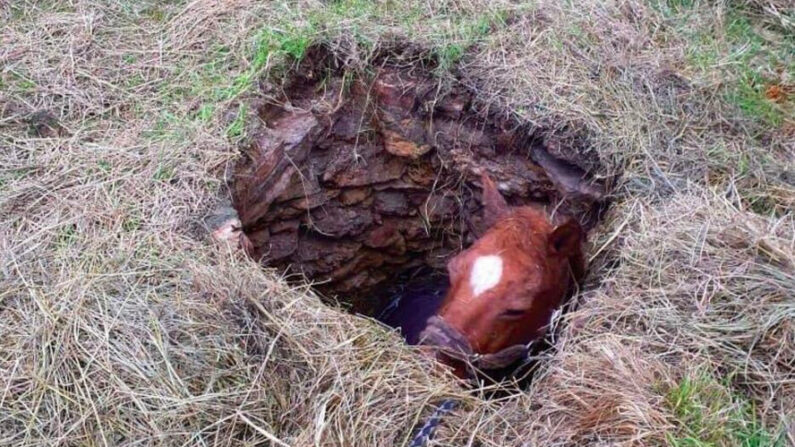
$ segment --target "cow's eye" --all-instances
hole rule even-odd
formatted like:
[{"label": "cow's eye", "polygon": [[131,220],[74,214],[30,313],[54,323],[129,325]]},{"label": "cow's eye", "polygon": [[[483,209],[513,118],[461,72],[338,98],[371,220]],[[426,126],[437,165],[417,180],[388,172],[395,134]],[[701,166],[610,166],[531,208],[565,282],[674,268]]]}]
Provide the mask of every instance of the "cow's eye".
[{"label": "cow's eye", "polygon": [[522,309],[508,309],[501,314],[501,317],[508,318],[517,318],[522,316],[525,315],[526,311]]}]

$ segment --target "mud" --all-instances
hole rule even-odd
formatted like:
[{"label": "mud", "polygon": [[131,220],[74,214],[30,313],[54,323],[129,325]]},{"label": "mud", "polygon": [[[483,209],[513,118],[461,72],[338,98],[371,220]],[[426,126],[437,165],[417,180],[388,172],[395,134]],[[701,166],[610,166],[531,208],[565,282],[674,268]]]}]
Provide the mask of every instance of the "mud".
[{"label": "mud", "polygon": [[427,67],[394,63],[386,56],[371,74],[353,74],[321,49],[315,48],[277,95],[272,93],[256,107],[260,123],[236,170],[232,184],[233,202],[250,243],[249,254],[267,265],[312,281],[320,292],[351,304],[356,311],[373,314],[384,305],[372,293],[411,268],[442,269],[448,256],[468,245],[484,230],[480,216],[478,173],[487,170],[511,204],[545,203],[554,211],[576,216],[587,229],[595,223],[605,203],[606,186],[591,175],[599,170],[599,160],[584,146],[567,145],[552,132],[515,121],[510,114],[486,109],[465,86],[442,84]]}]

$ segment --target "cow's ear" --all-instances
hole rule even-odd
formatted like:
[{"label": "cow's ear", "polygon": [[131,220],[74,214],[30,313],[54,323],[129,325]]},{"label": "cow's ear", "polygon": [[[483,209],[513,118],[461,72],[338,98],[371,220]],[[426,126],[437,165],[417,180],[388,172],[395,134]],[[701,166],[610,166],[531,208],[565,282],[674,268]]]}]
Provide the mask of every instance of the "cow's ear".
[{"label": "cow's ear", "polygon": [[556,227],[550,234],[548,240],[549,249],[551,253],[565,257],[569,257],[574,255],[580,250],[583,237],[583,230],[579,223],[573,219],[569,219],[568,221]]},{"label": "cow's ear", "polygon": [[481,177],[482,187],[483,187],[482,200],[484,207],[484,213],[483,218],[487,228],[489,228],[502,218],[509,213],[510,208],[506,201],[497,188],[495,184],[489,176],[484,172]]}]

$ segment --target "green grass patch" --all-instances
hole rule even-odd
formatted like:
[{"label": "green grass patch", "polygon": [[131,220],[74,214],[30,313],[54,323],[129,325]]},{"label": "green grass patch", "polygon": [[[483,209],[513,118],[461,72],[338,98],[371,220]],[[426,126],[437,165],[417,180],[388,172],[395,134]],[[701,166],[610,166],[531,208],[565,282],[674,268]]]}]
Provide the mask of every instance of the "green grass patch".
[{"label": "green grass patch", "polygon": [[21,79],[17,84],[17,86],[21,91],[29,93],[34,91],[36,87],[36,83],[34,81],[27,79]]},{"label": "green grass patch", "polygon": [[727,100],[736,105],[748,116],[774,127],[780,126],[784,122],[786,112],[783,107],[766,97],[765,92],[767,86],[777,81],[770,74],[788,69],[791,78],[795,73],[795,68],[792,64],[792,58],[795,53],[795,47],[790,40],[785,38],[778,42],[765,40],[754,28],[749,18],[737,11],[729,14],[726,30],[726,35],[731,45],[731,57],[735,63],[733,71],[738,82],[726,93]]},{"label": "green grass patch", "polygon": [[478,17],[461,16],[453,17],[446,21],[436,24],[433,36],[435,42],[432,49],[432,53],[438,65],[437,71],[445,72],[453,68],[465,55],[471,47],[486,42],[490,33],[495,30],[506,25],[506,18],[507,14],[503,11],[494,11]]},{"label": "green grass patch", "polygon": [[134,63],[138,60],[138,56],[134,54],[129,53],[122,55],[122,60],[124,63],[129,65]]},{"label": "green grass patch", "polygon": [[142,221],[141,217],[136,214],[130,215],[132,216],[127,217],[123,220],[121,225],[123,231],[128,232],[133,232],[139,230],[142,226],[143,221]]},{"label": "green grass patch", "polygon": [[13,184],[14,183],[24,179],[35,169],[32,168],[20,168],[16,169],[12,169],[0,170],[0,188],[4,188]]},{"label": "green grass patch", "polygon": [[124,81],[124,85],[128,88],[134,88],[144,84],[146,81],[140,73],[133,73],[129,76],[125,77]]},{"label": "green grass patch", "polygon": [[12,69],[4,71],[0,71],[0,86],[4,87],[4,89],[15,90],[20,93],[30,94],[34,92],[37,86],[36,82],[27,75]]},{"label": "green grass patch", "polygon": [[438,69],[444,71],[449,71],[452,67],[456,65],[465,54],[466,49],[462,44],[451,43],[435,49],[433,53],[438,65]]},{"label": "green grass patch", "polygon": [[65,248],[71,245],[77,238],[77,229],[74,224],[70,224],[63,227],[58,233],[56,240],[57,245],[61,248]]},{"label": "green grass patch", "polygon": [[165,110],[160,113],[158,118],[150,129],[143,131],[142,134],[145,138],[156,141],[179,141],[187,137],[186,123],[179,113],[169,110]]},{"label": "green grass patch", "polygon": [[675,417],[679,428],[678,433],[672,433],[667,436],[668,444],[673,447],[706,447],[731,446],[754,447],[784,447],[784,431],[777,435],[770,433],[757,418],[754,407],[743,397],[733,393],[730,387],[721,383],[708,373],[701,371],[691,376],[685,377],[665,394],[665,404]]},{"label": "green grass patch", "polygon": [[253,60],[253,67],[258,70],[264,67],[269,55],[275,51],[280,51],[298,61],[304,58],[306,51],[313,41],[314,37],[314,29],[310,26],[304,27],[291,27],[287,32],[277,31],[270,29],[263,30],[257,40],[257,45]]},{"label": "green grass patch", "polygon": [[215,109],[215,105],[211,103],[207,103],[200,106],[197,110],[195,116],[199,121],[204,122],[208,122],[212,119]]},{"label": "green grass patch", "polygon": [[[179,121],[196,121],[201,124],[206,124],[212,121],[218,113],[228,110],[228,103],[250,91],[261,76],[272,76],[277,72],[284,71],[290,65],[302,60],[308,48],[314,41],[314,30],[309,26],[294,26],[289,24],[283,27],[267,27],[259,31],[250,41],[251,49],[242,60],[233,49],[222,45],[216,47],[210,53],[210,57],[196,69],[186,72],[177,71],[174,75],[184,77],[188,82],[178,84],[164,83],[160,88],[163,102],[170,105],[200,101],[201,105],[196,109],[187,112],[172,110],[165,112],[149,136],[155,138],[162,138],[168,133],[179,129]],[[238,116],[225,131],[228,138],[237,139],[243,135],[243,129],[245,110],[239,109]]]},{"label": "green grass patch", "polygon": [[166,12],[162,9],[156,6],[152,6],[147,8],[142,11],[143,15],[153,21],[158,22],[164,22],[167,18]]},{"label": "green grass patch", "polygon": [[238,112],[235,119],[232,122],[226,129],[226,135],[229,139],[234,140],[239,140],[243,138],[245,131],[245,126],[248,109],[247,105],[241,102],[238,107]]},{"label": "green grass patch", "polygon": [[697,76],[707,79],[724,79],[720,86],[723,99],[736,107],[745,116],[767,127],[778,128],[788,119],[795,117],[792,102],[785,104],[777,103],[766,96],[766,88],[779,82],[782,73],[790,79],[795,77],[795,39],[791,36],[781,35],[769,29],[763,33],[756,27],[746,11],[736,7],[727,9],[724,16],[706,26],[694,27],[690,21],[690,13],[682,12],[680,8],[669,8],[667,12],[680,14],[673,20],[687,37],[688,45],[686,52],[687,64],[694,68]]},{"label": "green grass patch", "polygon": [[175,169],[171,166],[161,163],[156,170],[153,177],[156,181],[164,182],[168,182],[174,178],[175,173]]},{"label": "green grass patch", "polygon": [[672,17],[680,13],[692,10],[696,0],[652,0],[650,4],[652,8],[659,12],[665,17]]},{"label": "green grass patch", "polygon": [[759,74],[750,69],[742,71],[735,86],[726,93],[726,99],[730,102],[734,104],[748,116],[775,127],[779,126],[783,123],[785,116],[783,108],[766,97],[765,92],[767,83]]},{"label": "green grass patch", "polygon": [[253,52],[248,61],[248,68],[232,78],[231,83],[215,91],[215,99],[220,101],[231,100],[248,91],[266,69],[283,69],[286,64],[301,62],[308,48],[314,41],[314,32],[311,26],[288,26],[284,31],[269,27],[262,30],[255,39]]},{"label": "green grass patch", "polygon": [[332,36],[343,32],[354,37],[359,45],[365,48],[371,48],[373,40],[387,28],[398,28],[407,36],[421,36],[421,40],[430,47],[431,53],[441,71],[449,70],[459,62],[471,46],[485,40],[492,31],[505,26],[508,13],[500,9],[479,11],[477,15],[453,8],[438,8],[431,14],[420,4],[401,4],[390,2],[375,2],[360,0],[339,0],[330,3],[327,7],[313,10],[307,13],[307,20],[322,36]]}]

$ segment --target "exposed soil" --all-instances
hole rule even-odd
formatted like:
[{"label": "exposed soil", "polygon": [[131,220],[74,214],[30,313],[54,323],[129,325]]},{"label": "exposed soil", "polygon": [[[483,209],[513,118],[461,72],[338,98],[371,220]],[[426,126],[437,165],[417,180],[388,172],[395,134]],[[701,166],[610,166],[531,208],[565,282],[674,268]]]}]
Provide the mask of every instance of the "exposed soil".
[{"label": "exposed soil", "polygon": [[564,144],[547,130],[521,123],[503,111],[489,110],[474,101],[474,93],[461,85],[448,86],[433,76],[429,68],[393,55],[380,58],[378,69],[368,74],[353,74],[320,48],[313,48],[292,79],[275,95],[271,86],[270,100],[256,106],[261,123],[236,170],[233,183],[233,200],[244,229],[253,246],[251,254],[268,266],[307,277],[322,294],[334,295],[360,312],[373,314],[385,304],[369,298],[375,289],[413,267],[442,268],[449,255],[468,245],[484,230],[480,221],[479,172],[487,171],[511,204],[544,203],[554,212],[574,215],[588,229],[596,222],[605,202],[606,186],[591,174],[599,171],[599,161],[580,138],[579,145]]}]

